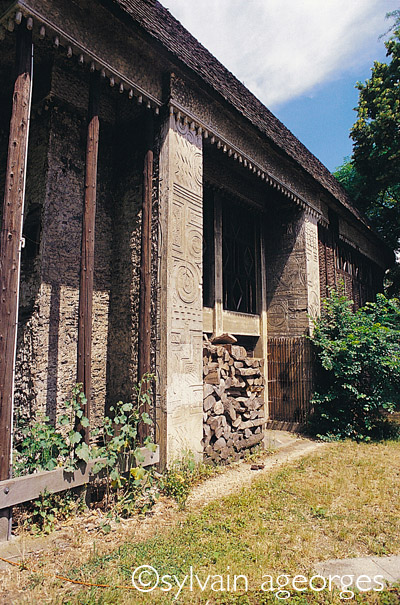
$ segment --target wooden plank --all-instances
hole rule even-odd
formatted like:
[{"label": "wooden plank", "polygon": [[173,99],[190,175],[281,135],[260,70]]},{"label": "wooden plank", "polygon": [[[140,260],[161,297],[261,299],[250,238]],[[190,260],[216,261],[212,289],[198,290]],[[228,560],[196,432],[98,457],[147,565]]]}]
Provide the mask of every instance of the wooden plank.
[{"label": "wooden plank", "polygon": [[260,315],[253,315],[231,311],[224,311],[222,313],[224,331],[233,334],[251,336],[260,336]]},{"label": "wooden plank", "polygon": [[32,32],[21,26],[17,33],[17,73],[14,88],[10,128],[4,199],[0,244],[0,480],[10,477],[12,424],[14,393],[14,382],[19,292],[20,260],[26,175],[32,81],[31,73],[32,57]]},{"label": "wooden plank", "polygon": [[[85,416],[90,420],[91,386],[91,359],[92,337],[92,316],[93,294],[94,265],[95,225],[97,183],[97,171],[99,136],[99,102],[100,80],[99,72],[95,71],[90,76],[90,86],[87,135],[84,210],[83,215],[80,286],[78,330],[78,347],[77,382],[82,383],[84,392],[87,400],[84,410]],[[86,443],[89,443],[90,431],[90,426],[84,428],[78,427],[84,435]]]},{"label": "wooden plank", "polygon": [[[68,489],[86,484],[93,480],[96,475],[91,474],[93,466],[99,461],[104,460],[100,458],[92,461],[72,473],[66,473],[63,468],[58,468],[52,471],[45,471],[17,478],[5,480],[0,482],[0,511],[11,507],[37,498],[46,490],[51,493],[56,493]],[[156,465],[159,461],[159,446],[153,454],[146,448],[141,448],[141,452],[146,460],[140,465],[145,466]]]},{"label": "wooden plank", "polygon": [[203,307],[203,332],[208,333],[212,333],[213,331],[213,319],[214,309],[212,308],[207,307]]}]

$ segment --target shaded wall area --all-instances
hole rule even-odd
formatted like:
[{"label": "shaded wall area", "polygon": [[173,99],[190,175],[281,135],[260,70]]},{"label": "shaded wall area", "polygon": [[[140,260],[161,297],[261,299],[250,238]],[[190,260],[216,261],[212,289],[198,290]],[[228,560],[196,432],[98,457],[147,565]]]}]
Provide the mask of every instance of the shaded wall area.
[{"label": "shaded wall area", "polygon": [[276,205],[267,222],[265,240],[266,244],[267,300],[268,336],[300,336],[306,333],[309,327],[308,310],[307,280],[305,228],[303,211],[295,207],[283,204]]},{"label": "shaded wall area", "polygon": [[[24,226],[25,248],[22,254],[15,406],[16,416],[30,418],[40,413],[47,414],[53,422],[62,411],[76,381],[79,285],[84,189],[89,70],[61,57],[43,42],[35,51],[35,76],[29,149]],[[105,409],[120,399],[132,400],[136,378],[141,206],[143,161],[143,123],[146,110],[103,83],[101,92],[100,123],[95,245],[95,264],[93,306],[92,376],[92,426],[100,426]],[[3,112],[0,121],[0,185],[4,190],[4,181],[10,116]],[[0,63],[0,74],[5,85],[0,94],[1,107],[11,107],[12,93],[10,71],[11,58],[2,56]],[[154,235],[153,250],[158,245]],[[10,51],[14,43],[10,35]]]}]

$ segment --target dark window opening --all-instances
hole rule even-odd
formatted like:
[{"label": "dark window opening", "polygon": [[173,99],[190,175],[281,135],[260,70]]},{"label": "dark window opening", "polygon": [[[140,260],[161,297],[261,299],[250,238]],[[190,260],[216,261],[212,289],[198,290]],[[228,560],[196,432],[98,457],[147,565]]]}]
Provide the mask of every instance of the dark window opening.
[{"label": "dark window opening", "polygon": [[214,203],[212,189],[204,188],[203,209],[203,306],[208,307],[214,307],[214,288],[213,286],[214,280]]},{"label": "dark window opening", "polygon": [[223,231],[222,255],[223,259],[223,295],[224,309],[232,311],[254,314],[257,312],[256,307],[255,230],[255,220],[254,215],[242,207],[224,200],[222,217]]}]

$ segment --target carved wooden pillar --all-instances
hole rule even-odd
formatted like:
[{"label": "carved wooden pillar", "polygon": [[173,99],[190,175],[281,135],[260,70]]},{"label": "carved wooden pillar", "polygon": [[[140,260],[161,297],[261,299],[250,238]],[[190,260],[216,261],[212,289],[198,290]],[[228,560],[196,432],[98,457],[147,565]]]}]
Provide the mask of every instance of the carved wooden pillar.
[{"label": "carved wooden pillar", "polygon": [[268,294],[268,335],[274,337],[289,336],[294,337],[301,336],[309,330],[312,323],[308,315],[314,316],[319,313],[319,279],[317,219],[306,211],[299,211],[294,208],[292,214],[284,217],[280,223],[271,220],[267,237],[267,262],[268,278],[267,282]]},{"label": "carved wooden pillar", "polygon": [[202,342],[203,336],[202,309],[202,139],[189,124],[180,122],[172,113],[164,127],[160,157],[160,221],[162,241],[160,255],[160,342],[158,358],[159,389],[158,414],[157,420],[162,461],[164,465],[183,454],[189,448],[199,459],[202,455],[201,441],[203,430]]},{"label": "carved wooden pillar", "polygon": [[316,218],[307,212],[304,219],[305,223],[305,242],[306,262],[308,311],[310,331],[312,332],[313,328],[313,324],[312,320],[319,316],[320,312],[320,284],[319,261],[318,232],[318,222]]},{"label": "carved wooden pillar", "polygon": [[[32,83],[31,71],[32,65],[32,32],[26,29],[23,23],[17,33],[17,75],[14,86],[8,153],[0,245],[0,480],[9,479],[11,472],[12,431],[13,422],[14,382],[19,295],[20,261],[25,190]],[[9,535],[11,511],[0,511],[0,533]]]},{"label": "carved wooden pillar", "polygon": [[[83,388],[87,401],[84,410],[85,416],[90,420],[91,386],[91,361],[92,339],[92,316],[94,265],[95,223],[97,183],[97,168],[99,137],[99,93],[100,83],[98,71],[91,74],[90,83],[86,158],[85,191],[82,237],[80,288],[78,329],[78,350],[77,381],[83,384]],[[89,443],[89,426],[83,430],[85,437],[85,441]]]}]

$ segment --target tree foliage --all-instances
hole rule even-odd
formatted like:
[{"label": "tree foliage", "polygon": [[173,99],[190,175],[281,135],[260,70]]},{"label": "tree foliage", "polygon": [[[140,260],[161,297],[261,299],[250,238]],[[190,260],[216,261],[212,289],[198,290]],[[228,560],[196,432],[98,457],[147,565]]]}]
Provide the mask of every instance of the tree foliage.
[{"label": "tree foliage", "polygon": [[386,15],[395,19],[390,31],[392,35],[385,43],[388,61],[384,63],[376,61],[372,69],[370,78],[364,83],[358,82],[359,96],[357,111],[357,119],[351,130],[351,136],[354,141],[352,159],[346,158],[344,163],[334,174],[348,191],[358,206],[369,218],[372,225],[393,250],[399,248],[400,232],[400,9]]},{"label": "tree foliage", "polygon": [[353,153],[354,164],[360,174],[364,176],[366,182],[371,187],[373,196],[378,195],[390,188],[398,188],[400,181],[400,72],[400,27],[395,30],[393,35],[385,44],[389,60],[387,63],[375,62],[372,71],[371,78],[364,83],[358,83],[359,99],[357,110],[358,117],[351,131],[351,136],[354,142]]},{"label": "tree foliage", "polygon": [[321,317],[315,321],[315,330],[312,338],[317,350],[317,372],[316,389],[313,399],[314,411],[310,421],[310,425],[314,433],[326,438],[352,438],[358,440],[367,440],[377,436],[384,425],[383,421],[386,414],[392,412],[400,402],[400,304],[398,299],[389,300],[379,293],[376,303],[368,303],[364,307],[353,313],[352,302],[343,295],[332,290],[328,299],[324,301]]}]

